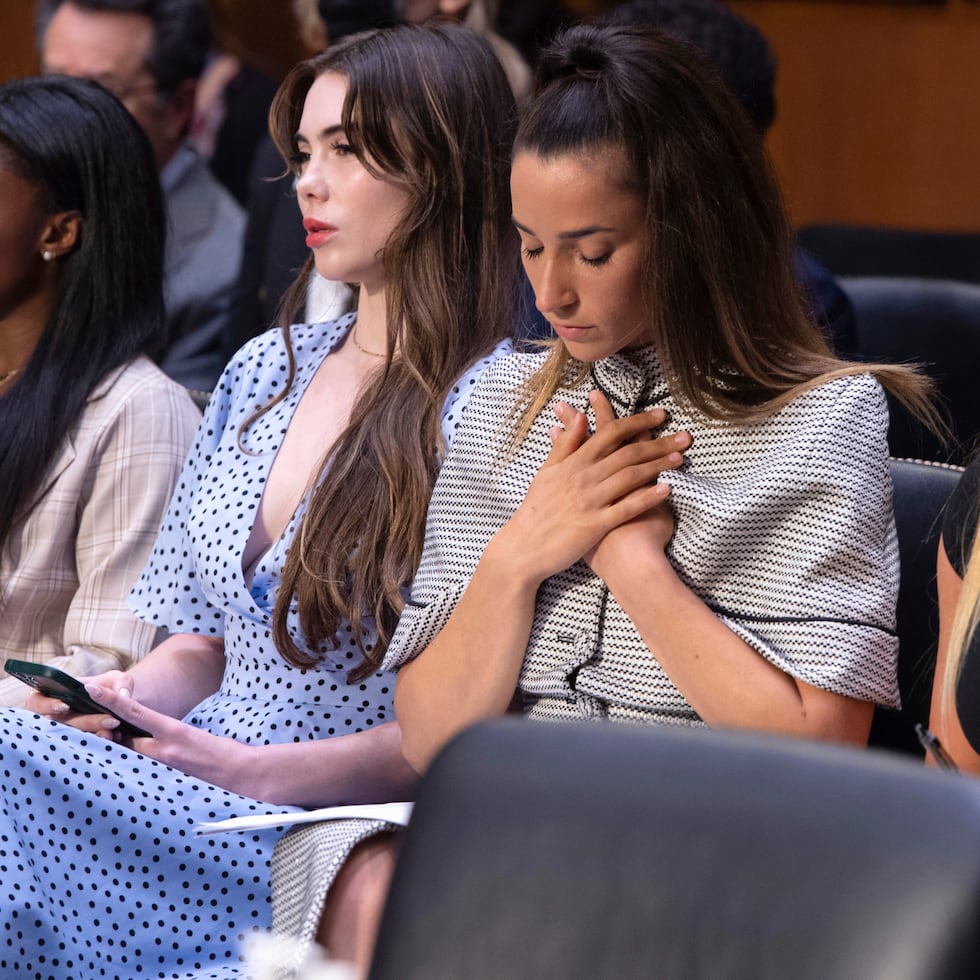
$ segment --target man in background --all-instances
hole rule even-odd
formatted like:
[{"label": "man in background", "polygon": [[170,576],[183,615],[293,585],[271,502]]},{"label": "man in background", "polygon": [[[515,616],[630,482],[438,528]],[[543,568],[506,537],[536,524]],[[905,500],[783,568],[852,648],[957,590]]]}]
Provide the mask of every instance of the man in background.
[{"label": "man in background", "polygon": [[[43,71],[93,79],[117,96],[145,131],[153,147],[169,214],[164,279],[168,333],[165,348],[149,352],[172,378],[190,388],[207,391],[214,386],[224,362],[220,333],[239,268],[245,218],[242,208],[219,183],[186,140],[194,112],[195,93],[210,45],[209,23],[203,0],[37,0],[37,28]],[[147,227],[146,234],[159,233]]]}]

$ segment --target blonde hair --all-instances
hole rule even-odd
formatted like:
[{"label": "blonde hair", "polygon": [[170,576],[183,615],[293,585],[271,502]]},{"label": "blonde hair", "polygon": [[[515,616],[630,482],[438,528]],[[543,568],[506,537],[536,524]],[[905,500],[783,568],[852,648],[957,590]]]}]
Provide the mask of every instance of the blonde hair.
[{"label": "blonde hair", "polygon": [[944,721],[956,717],[956,690],[965,659],[980,625],[980,526],[974,529],[973,543],[968,554],[962,555],[965,560],[962,587],[952,620],[941,694],[941,715]]}]

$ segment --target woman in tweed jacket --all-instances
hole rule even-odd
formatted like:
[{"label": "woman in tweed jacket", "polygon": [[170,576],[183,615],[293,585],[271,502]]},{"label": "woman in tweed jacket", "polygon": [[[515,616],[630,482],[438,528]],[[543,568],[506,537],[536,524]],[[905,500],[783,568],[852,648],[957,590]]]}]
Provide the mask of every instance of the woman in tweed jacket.
[{"label": "woman in tweed jacket", "polygon": [[472,400],[431,502],[424,557],[385,665],[401,666],[395,698],[406,757],[420,771],[451,735],[472,722],[513,708],[542,720],[589,718],[755,728],[859,744],[866,742],[874,703],[897,704],[895,615],[898,561],[887,459],[887,407],[881,384],[928,412],[923,383],[904,368],[842,363],[826,347],[793,282],[789,235],[776,184],[746,118],[714,74],[691,48],[649,29],[582,26],[567,31],[543,55],[534,96],[518,131],[512,173],[513,214],[537,304],[559,336],[548,353],[509,355],[487,372]]},{"label": "woman in tweed jacket", "polygon": [[[394,699],[406,758],[419,771],[453,734],[471,722],[513,709],[540,719],[593,719],[751,727],[863,743],[875,702],[896,703],[894,620],[898,565],[886,448],[887,409],[880,381],[923,408],[923,383],[906,369],[847,364],[833,357],[803,305],[792,272],[790,238],[777,190],[753,130],[717,77],[691,48],[646,28],[571,28],[544,52],[534,95],[518,130],[512,177],[513,218],[539,309],[559,335],[549,351],[501,357],[484,373],[466,409],[431,498],[422,561],[384,663],[399,670]],[[370,887],[353,887],[369,860],[351,844],[393,829],[381,821],[345,820],[298,827],[279,841],[273,860],[274,926],[304,939],[353,908],[373,929],[385,863],[379,838]]]}]

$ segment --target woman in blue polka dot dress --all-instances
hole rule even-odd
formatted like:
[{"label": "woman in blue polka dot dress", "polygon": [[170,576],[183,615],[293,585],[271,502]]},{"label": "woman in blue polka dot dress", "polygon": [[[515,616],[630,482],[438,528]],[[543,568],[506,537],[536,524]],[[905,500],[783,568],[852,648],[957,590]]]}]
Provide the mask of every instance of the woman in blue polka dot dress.
[{"label": "woman in blue polka dot dress", "polygon": [[34,694],[27,710],[0,712],[2,934],[0,976],[57,978],[235,975],[244,933],[269,926],[269,860],[278,831],[195,838],[195,823],[258,811],[406,798],[413,782],[392,716],[392,678],[378,669],[422,549],[426,505],[439,464],[473,384],[489,360],[506,348],[518,258],[513,247],[507,179],[514,110],[506,78],[485,41],[461,28],[403,27],[349,39],[297,67],[281,88],[272,113],[274,136],[293,170],[311,257],[286,300],[282,324],[295,320],[313,266],[325,278],[357,284],[357,310],[333,323],[282,327],[252,340],[228,365],[212,397],[132,606],[171,635],[133,669],[86,679],[94,700],[153,734],[150,738],[124,738],[109,715],[73,715],[59,702]]}]

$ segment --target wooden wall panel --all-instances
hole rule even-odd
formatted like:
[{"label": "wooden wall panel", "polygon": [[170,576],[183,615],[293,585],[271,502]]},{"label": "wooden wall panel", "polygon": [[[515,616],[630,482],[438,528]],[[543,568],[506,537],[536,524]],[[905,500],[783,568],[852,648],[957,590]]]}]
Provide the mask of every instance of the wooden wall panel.
[{"label": "wooden wall panel", "polygon": [[29,0],[0,0],[0,83],[15,78],[37,73],[39,66],[34,38],[33,5]]},{"label": "wooden wall panel", "polygon": [[935,4],[871,4],[785,0],[734,0],[732,7],[758,25],[773,46],[780,62],[777,83],[778,119],[769,135],[769,150],[781,178],[795,224],[831,221],[943,229],[979,230],[980,221],[980,4],[959,0]]},{"label": "wooden wall panel", "polygon": [[[770,152],[779,173],[795,224],[834,221],[943,229],[980,230],[980,3],[957,0],[937,4],[817,2],[797,0],[733,0],[732,6],[759,26],[772,43],[779,60],[777,121],[768,138]],[[305,53],[293,22],[289,3],[282,0],[214,0],[219,28],[238,50],[278,76]],[[0,0],[0,81],[35,72],[38,68],[33,33],[33,4],[24,0]]]},{"label": "wooden wall panel", "polygon": [[215,35],[221,46],[237,54],[273,78],[282,78],[294,64],[311,54],[302,43],[298,24],[292,8],[292,0],[211,0],[212,24]]}]

